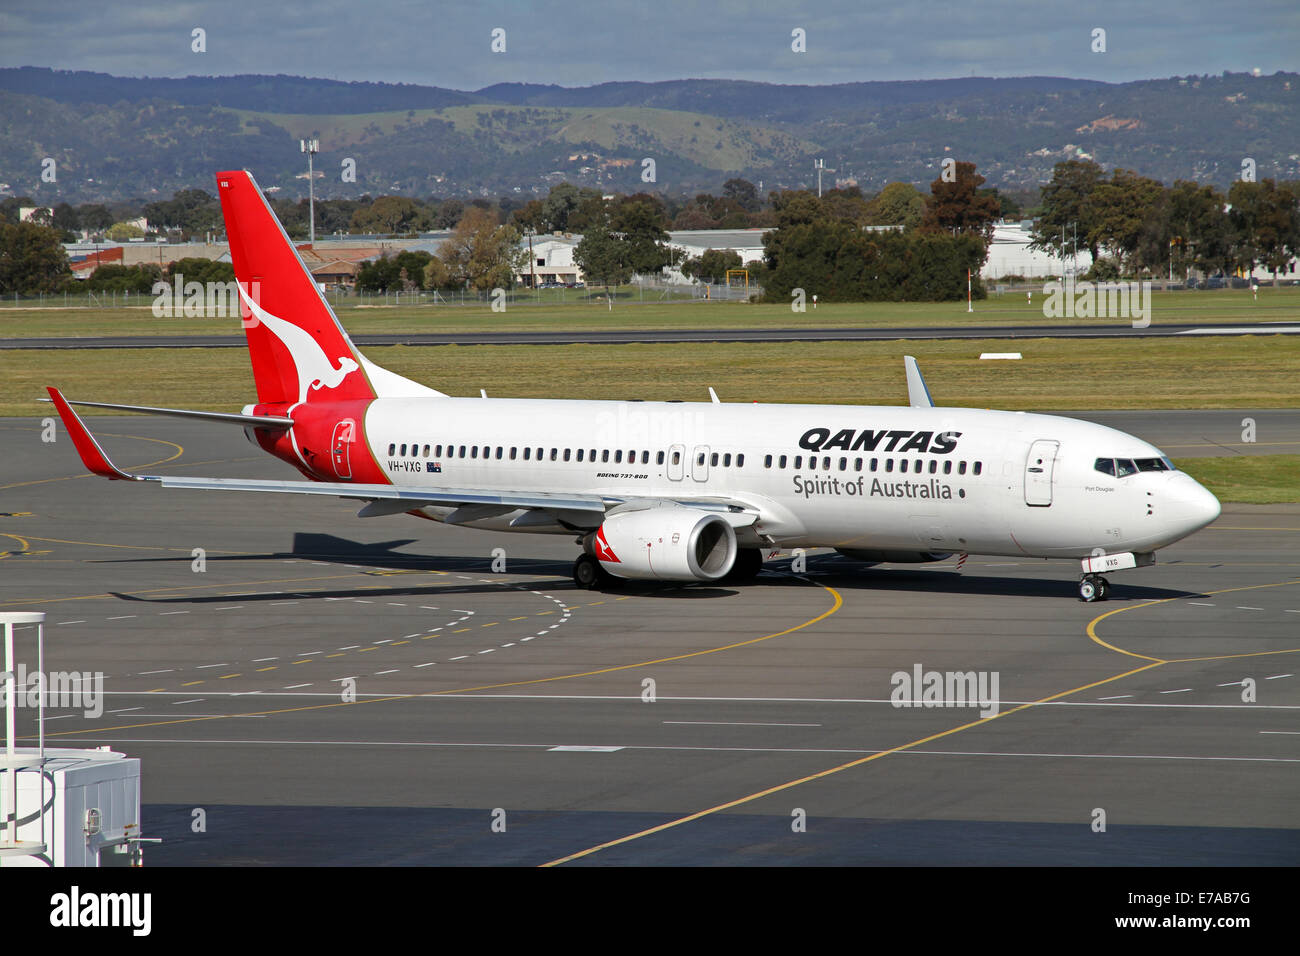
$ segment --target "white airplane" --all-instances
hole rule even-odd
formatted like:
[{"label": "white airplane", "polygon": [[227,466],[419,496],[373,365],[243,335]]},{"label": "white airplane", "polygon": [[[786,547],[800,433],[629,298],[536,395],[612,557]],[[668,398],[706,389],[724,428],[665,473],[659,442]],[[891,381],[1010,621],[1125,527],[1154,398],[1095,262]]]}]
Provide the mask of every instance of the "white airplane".
[{"label": "white airplane", "polygon": [[[728,583],[754,577],[772,550],[828,548],[871,562],[927,562],[959,553],[1080,560],[1082,600],[1105,600],[1110,589],[1104,573],[1154,564],[1154,552],[1212,523],[1221,512],[1218,500],[1153,446],[1119,430],[1059,416],[935,406],[913,358],[905,357],[910,407],[721,403],[657,402],[528,400],[451,397],[374,365],[352,344],[248,171],[216,174],[259,400],[239,415],[74,401],[48,390],[88,470],[103,477],[153,482],[171,488],[336,496],[361,501],[360,518],[402,513],[472,528],[574,536],[581,548],[572,575],[580,588],[604,587],[620,579]],[[130,474],[112,464],[70,405],[74,404],[239,424],[253,443],[299,469],[308,482]]]}]

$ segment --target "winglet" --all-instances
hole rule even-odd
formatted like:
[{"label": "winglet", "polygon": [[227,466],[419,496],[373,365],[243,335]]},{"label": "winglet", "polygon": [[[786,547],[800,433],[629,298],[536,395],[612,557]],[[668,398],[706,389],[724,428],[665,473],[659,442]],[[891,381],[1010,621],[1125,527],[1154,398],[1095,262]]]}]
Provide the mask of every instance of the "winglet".
[{"label": "winglet", "polygon": [[114,480],[138,480],[136,476],[118,469],[111,461],[59,390],[49,386],[47,390],[84,465],[94,474]]},{"label": "winglet", "polygon": [[914,356],[904,356],[905,367],[909,394],[909,404],[913,407],[933,407],[934,403]]}]

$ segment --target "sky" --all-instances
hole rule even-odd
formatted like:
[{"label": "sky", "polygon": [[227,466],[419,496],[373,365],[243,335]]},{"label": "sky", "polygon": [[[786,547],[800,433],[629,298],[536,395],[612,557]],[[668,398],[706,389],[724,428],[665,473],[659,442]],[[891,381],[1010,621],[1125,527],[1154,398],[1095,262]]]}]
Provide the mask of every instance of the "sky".
[{"label": "sky", "polygon": [[[67,0],[0,0],[0,66],[40,66],[134,76],[278,74],[417,84],[471,91],[503,81],[583,86],[610,81],[652,81],[691,78],[725,78],[789,84],[811,84],[981,76],[1063,76],[1116,82],[1193,74],[1300,69],[1300,1],[1256,0],[1238,6],[1217,0],[1091,0],[1007,0],[858,2],[793,0],[771,3],[598,0],[522,3],[499,0],[315,0],[311,3],[238,0],[101,3]],[[194,29],[205,30],[205,51],[192,50]],[[792,49],[803,30],[804,52]]]}]

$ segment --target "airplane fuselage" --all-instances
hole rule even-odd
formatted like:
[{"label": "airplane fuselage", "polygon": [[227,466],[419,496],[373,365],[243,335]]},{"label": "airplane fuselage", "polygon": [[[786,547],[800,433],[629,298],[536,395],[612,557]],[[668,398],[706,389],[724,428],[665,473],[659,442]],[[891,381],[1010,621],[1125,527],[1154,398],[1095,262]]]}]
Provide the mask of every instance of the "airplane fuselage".
[{"label": "airplane fuselage", "polygon": [[[320,480],[385,482],[424,488],[538,489],[623,500],[645,499],[739,503],[759,517],[739,534],[742,547],[822,547],[919,555],[948,552],[1063,558],[1106,552],[1151,552],[1196,531],[1218,516],[1218,501],[1147,442],[1105,426],[1059,416],[963,408],[441,398],[382,398],[332,409],[329,403],[300,406],[291,413],[301,422],[275,451]],[[528,518],[524,509],[470,512],[452,507],[424,507],[420,515],[483,529],[572,534],[572,524]],[[1146,463],[1125,476],[1098,469],[1099,461]]]}]

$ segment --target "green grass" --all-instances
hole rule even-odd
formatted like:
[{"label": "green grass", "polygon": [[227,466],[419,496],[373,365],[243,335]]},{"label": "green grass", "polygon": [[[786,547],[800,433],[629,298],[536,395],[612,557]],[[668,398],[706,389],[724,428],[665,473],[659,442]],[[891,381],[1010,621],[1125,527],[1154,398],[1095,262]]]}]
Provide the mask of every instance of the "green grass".
[{"label": "green grass", "polygon": [[[707,400],[707,387],[714,386],[724,401],[897,404],[907,401],[901,355],[916,355],[938,404],[1047,411],[1076,409],[1300,407],[1300,339],[1278,336],[1116,340],[1016,339],[1023,361],[979,361],[981,351],[1006,351],[1007,340],[962,340],[756,344],[715,343],[618,345],[389,347],[366,349],[368,358],[394,371],[454,395],[475,395],[484,387],[493,397],[620,398]],[[0,416],[48,415],[49,407],[36,404],[46,385],[55,385],[75,399],[232,411],[255,399],[247,355],[244,349],[27,350],[6,352],[0,382]]]},{"label": "green grass", "polygon": [[[736,301],[704,301],[658,302],[650,292],[643,304],[636,289],[625,288],[610,310],[597,290],[541,290],[543,305],[516,303],[498,314],[485,305],[383,305],[383,298],[369,299],[363,307],[357,298],[341,299],[334,306],[343,324],[353,333],[433,332],[722,328],[748,329],[813,327],[1014,326],[1114,324],[1106,321],[1044,319],[1039,294],[1031,306],[1022,294],[995,295],[975,304],[975,311],[967,314],[965,303],[826,303],[798,315],[782,304],[754,304]],[[239,322],[232,319],[158,319],[147,306],[128,308],[60,308],[61,298],[44,308],[8,305],[0,309],[0,338],[71,336],[238,334]],[[1261,289],[1258,302],[1239,290],[1153,293],[1152,324],[1194,322],[1220,324],[1268,322],[1300,322],[1300,288]]]},{"label": "green grass", "polygon": [[1175,465],[1209,488],[1222,502],[1260,504],[1288,503],[1300,501],[1300,455],[1247,456],[1187,458],[1174,460]]}]

